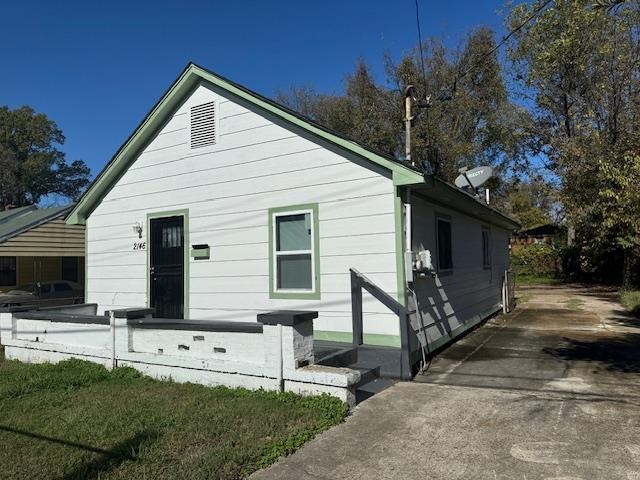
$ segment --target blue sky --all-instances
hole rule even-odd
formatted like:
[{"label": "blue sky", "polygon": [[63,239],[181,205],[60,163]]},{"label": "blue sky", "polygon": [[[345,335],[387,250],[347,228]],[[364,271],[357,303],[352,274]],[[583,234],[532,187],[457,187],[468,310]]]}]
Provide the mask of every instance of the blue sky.
[{"label": "blue sky", "polygon": [[[269,97],[294,85],[311,85],[323,92],[341,91],[345,78],[361,57],[368,62],[379,79],[383,80],[383,57],[386,52],[396,59],[417,45],[414,0],[382,1],[378,0],[266,1],[195,0],[187,1],[127,1],[113,0],[109,2],[22,0],[3,4],[0,34],[0,55],[3,65],[0,75],[0,104],[13,108],[28,104],[57,122],[67,138],[64,148],[68,160],[83,159],[96,176],[190,60]],[[458,46],[472,28],[488,25],[504,35],[501,0],[442,2],[419,0],[422,36],[440,36],[451,46]]]}]

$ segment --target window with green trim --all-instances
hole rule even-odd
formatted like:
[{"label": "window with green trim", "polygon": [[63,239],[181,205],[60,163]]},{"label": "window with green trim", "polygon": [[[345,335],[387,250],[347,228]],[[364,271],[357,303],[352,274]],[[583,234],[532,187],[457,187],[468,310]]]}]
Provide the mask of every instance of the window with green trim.
[{"label": "window with green trim", "polygon": [[313,206],[308,208],[294,206],[289,209],[283,208],[270,210],[271,239],[270,243],[271,253],[271,291],[273,296],[284,295],[302,295],[315,294],[319,291],[317,283],[317,227],[316,210]]}]

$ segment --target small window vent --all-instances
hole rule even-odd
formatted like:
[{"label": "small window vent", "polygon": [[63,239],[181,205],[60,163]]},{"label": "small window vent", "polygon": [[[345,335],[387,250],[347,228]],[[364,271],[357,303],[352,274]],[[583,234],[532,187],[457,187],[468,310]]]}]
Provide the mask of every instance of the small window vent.
[{"label": "small window vent", "polygon": [[217,144],[216,143],[215,105],[215,101],[191,107],[191,148],[194,149]]}]

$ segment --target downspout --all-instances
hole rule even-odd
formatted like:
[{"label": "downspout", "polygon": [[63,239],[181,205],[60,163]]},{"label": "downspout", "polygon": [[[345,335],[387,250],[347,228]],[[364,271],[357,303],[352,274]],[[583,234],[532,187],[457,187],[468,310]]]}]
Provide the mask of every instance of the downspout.
[{"label": "downspout", "polygon": [[[409,285],[413,283],[412,232],[412,221],[411,188],[406,186],[403,193],[403,210],[404,242],[404,260],[405,280],[402,295],[404,299],[404,304],[407,313],[399,320],[405,323],[405,345],[401,345],[403,349],[406,349],[407,366],[410,371],[406,374],[411,378],[411,345],[410,336],[411,326],[408,293],[410,290]],[[401,325],[401,339],[403,336]]]},{"label": "downspout", "polygon": [[[412,228],[411,189],[407,187],[404,193],[404,211],[405,233],[405,276],[406,282],[405,286],[406,292],[410,293],[413,299],[414,303],[415,314],[420,322],[420,326],[422,331],[424,340],[421,346],[422,362],[419,372],[421,375],[428,366],[428,362],[427,357],[430,355],[428,343],[428,339],[423,316],[419,306],[417,294],[414,287],[413,266]],[[405,304],[408,309],[409,303],[407,297]],[[408,316],[406,321],[410,321],[410,316]],[[411,348],[408,344],[407,348]]]},{"label": "downspout", "polygon": [[404,249],[405,253],[405,270],[406,274],[405,276],[406,282],[411,282],[412,274],[412,268],[408,268],[411,264],[408,259],[412,251],[412,223],[411,200],[411,189],[407,187],[404,192],[404,221],[405,241],[404,239],[405,247]]},{"label": "downspout", "polygon": [[116,369],[116,358],[115,349],[116,345],[115,314],[114,310],[110,310],[110,322],[111,344],[111,363],[112,369]]},{"label": "downspout", "polygon": [[277,323],[277,333],[279,348],[279,354],[277,357],[277,378],[278,390],[283,393],[284,389],[283,368],[283,328],[281,323]]}]

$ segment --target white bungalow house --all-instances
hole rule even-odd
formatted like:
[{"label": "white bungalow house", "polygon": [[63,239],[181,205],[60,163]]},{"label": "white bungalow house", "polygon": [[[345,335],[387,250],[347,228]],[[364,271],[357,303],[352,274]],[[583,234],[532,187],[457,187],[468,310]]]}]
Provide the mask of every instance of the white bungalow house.
[{"label": "white bungalow house", "polygon": [[[408,306],[411,327],[413,364],[426,331],[430,350],[439,347],[501,308],[504,273],[508,266],[509,234],[518,226],[516,222],[463,191],[331,131],[262,96],[194,64],[190,63],[98,176],[67,218],[67,223],[86,225],[86,302],[97,303],[99,312],[130,307],[154,307],[156,317],[191,320],[216,320],[256,322],[256,314],[277,310],[311,310],[319,312],[313,326],[315,340],[351,341],[352,335],[352,293],[352,268],[403,306]],[[364,344],[397,347],[402,343],[402,324],[389,306],[365,292],[362,301],[362,327]],[[430,253],[434,268],[417,272],[413,260],[419,251]]]}]

